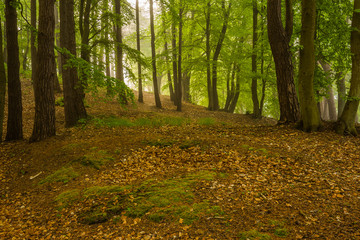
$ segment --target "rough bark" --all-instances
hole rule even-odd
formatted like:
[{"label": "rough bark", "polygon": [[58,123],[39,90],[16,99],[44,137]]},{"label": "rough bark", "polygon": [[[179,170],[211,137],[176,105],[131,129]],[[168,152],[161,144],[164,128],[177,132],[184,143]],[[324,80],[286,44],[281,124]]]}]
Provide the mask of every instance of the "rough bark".
[{"label": "rough bark", "polygon": [[257,73],[257,49],[256,51],[257,45],[258,36],[257,32],[258,14],[257,4],[257,0],[253,0],[253,44],[252,65],[252,72],[253,74],[251,88],[253,107],[253,116],[256,118],[260,118],[261,116],[260,108],[259,104],[258,95],[258,90],[257,88],[258,84],[257,80],[258,80],[256,75]]},{"label": "rough bark", "polygon": [[[139,8],[139,2],[140,1],[136,0],[136,27],[137,45],[137,49],[140,53],[141,48],[140,39],[140,27]],[[141,77],[142,71],[140,62],[138,62],[138,102],[143,103],[143,98],[142,75]]]},{"label": "rough bark", "polygon": [[5,3],[6,30],[7,42],[7,52],[12,54],[8,54],[8,75],[8,113],[6,141],[18,140],[23,138],[22,119],[22,98],[20,76],[19,71],[20,67],[19,56],[18,35],[17,18],[17,14],[16,10],[14,0],[6,0]]},{"label": "rough bark", "polygon": [[360,31],[359,33],[360,25],[360,12],[359,14],[360,6],[360,0],[354,0],[354,9],[352,21],[351,43],[352,61],[352,71],[351,84],[347,100],[343,111],[338,121],[338,126],[336,132],[340,134],[349,133],[353,135],[357,135],[357,132],[355,128],[355,121],[359,104],[360,92]]},{"label": "rough bark", "polygon": [[[64,106],[65,116],[65,127],[71,127],[76,125],[79,119],[87,117],[86,110],[83,101],[84,94],[82,85],[78,78],[77,68],[73,67],[67,67],[62,69],[63,75]],[[62,48],[66,48],[72,55],[76,56],[75,26],[74,15],[74,0],[61,0],[60,3],[60,43]],[[70,57],[69,55],[63,54],[61,56],[63,65],[66,65]]]},{"label": "rough bark", "polygon": [[1,17],[0,19],[0,142],[2,142],[3,136],[3,128],[5,104],[6,86],[6,76],[4,60],[3,47],[2,25]]},{"label": "rough bark", "polygon": [[33,80],[35,100],[35,115],[34,126],[30,142],[38,141],[55,135],[55,108],[54,87],[54,83],[56,74],[54,48],[55,23],[54,8],[55,0],[39,0],[39,18],[38,41],[38,48],[37,61],[38,65],[35,77]]},{"label": "rough bark", "polygon": [[314,37],[315,31],[316,9],[316,0],[302,0],[302,25],[301,32],[300,45],[303,46],[300,50],[299,82],[299,95],[301,115],[301,119],[302,129],[308,132],[317,131],[321,125],[321,121],[319,112],[317,108],[317,104],[315,98],[314,90],[313,86],[315,66],[315,50]]},{"label": "rough bark", "polygon": [[151,38],[151,42],[152,60],[153,84],[156,107],[159,108],[163,107],[161,105],[161,104],[158,86],[157,79],[156,59],[155,37],[154,22],[153,4],[153,0],[150,0],[150,18]]},{"label": "rough bark", "polygon": [[280,108],[280,122],[285,123],[298,121],[300,117],[299,105],[295,88],[293,72],[293,66],[291,56],[290,46],[289,45],[292,33],[293,25],[293,17],[291,0],[286,0],[286,23],[285,30],[281,18],[281,0],[268,0],[267,5],[268,35],[271,48],[275,64],[277,80],[278,96]]}]

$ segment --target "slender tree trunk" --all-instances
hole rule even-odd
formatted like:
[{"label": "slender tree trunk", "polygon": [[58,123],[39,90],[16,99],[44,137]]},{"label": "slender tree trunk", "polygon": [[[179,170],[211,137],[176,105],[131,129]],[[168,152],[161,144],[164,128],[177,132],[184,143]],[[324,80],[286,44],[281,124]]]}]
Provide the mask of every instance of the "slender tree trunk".
[{"label": "slender tree trunk", "polygon": [[218,58],[219,58],[222,47],[223,42],[225,38],[225,36],[227,29],[231,8],[231,2],[230,2],[227,10],[226,11],[225,4],[225,0],[221,3],[223,4],[224,14],[224,20],[222,28],[220,35],[214,54],[212,64],[212,85],[213,103],[212,110],[215,111],[219,110],[219,102],[217,90],[217,74]]},{"label": "slender tree trunk", "polygon": [[54,48],[55,23],[54,8],[55,0],[39,0],[39,19],[38,42],[38,49],[37,60],[38,66],[35,79],[33,80],[34,84],[35,106],[35,116],[33,132],[29,142],[39,141],[55,135],[55,110],[54,87],[54,83],[56,74]]},{"label": "slender tree trunk", "polygon": [[292,5],[291,0],[286,0],[286,25],[284,30],[281,15],[281,0],[268,0],[267,6],[268,32],[268,36],[274,59],[276,70],[277,80],[278,96],[280,108],[280,122],[284,123],[291,122],[297,122],[300,118],[300,114],[299,105],[295,88],[293,72],[293,66],[291,56],[290,46],[289,45],[292,33],[293,25]]},{"label": "slender tree trunk", "polygon": [[[26,36],[27,34],[26,43],[25,50],[24,52],[22,65],[23,67],[23,71],[26,71],[27,69],[27,65],[29,49],[30,36],[29,31],[30,30],[26,29]],[[26,20],[28,18],[27,16],[28,8],[26,3],[25,6],[25,16]]]},{"label": "slender tree trunk", "polygon": [[178,69],[177,62],[177,46],[176,35],[177,37],[175,24],[176,23],[172,22],[172,59],[173,67],[172,65],[174,84],[174,91],[175,91],[174,95],[175,95],[174,99],[174,103],[177,107],[178,103],[177,95],[178,93],[178,72],[177,67]]},{"label": "slender tree trunk", "polygon": [[[173,101],[174,103],[175,99],[174,90],[172,80],[170,67],[168,65],[169,70],[167,71],[167,75],[169,87],[170,97],[171,101]],[[165,41],[164,48],[166,54],[165,58],[166,57],[166,64],[167,66],[169,62],[170,62],[168,52],[169,51],[168,47],[168,43],[166,42]]]},{"label": "slender tree trunk", "polygon": [[347,132],[353,135],[357,135],[357,132],[355,128],[355,121],[359,104],[360,92],[360,31],[359,33],[360,25],[360,0],[354,0],[354,9],[352,23],[351,41],[352,63],[352,73],[350,90],[348,96],[344,109],[338,121],[337,133],[342,134]]},{"label": "slender tree trunk", "polygon": [[6,0],[5,3],[6,28],[7,44],[7,52],[12,54],[8,55],[7,69],[8,71],[8,115],[6,141],[18,140],[23,138],[22,117],[22,98],[20,76],[19,72],[20,66],[19,57],[18,34],[17,19],[16,4],[14,0]]},{"label": "slender tree trunk", "polygon": [[229,110],[230,104],[234,96],[235,90],[235,82],[234,84],[235,79],[236,71],[235,73],[236,64],[234,63],[232,63],[228,72],[227,77],[227,96],[225,104],[224,111],[228,112]]},{"label": "slender tree trunk", "polygon": [[36,34],[37,24],[37,0],[31,0],[31,27],[33,28],[31,32],[31,55],[32,73],[32,79],[36,78],[35,77],[36,68],[37,64],[36,62],[37,58],[36,56],[37,52],[36,39],[37,32]]},{"label": "slender tree trunk", "polygon": [[[63,82],[64,100],[65,122],[65,127],[71,127],[77,124],[78,120],[87,117],[86,110],[83,101],[84,95],[83,90],[83,86],[78,78],[78,73],[76,67],[63,67],[62,71],[63,73]],[[66,0],[68,1],[60,0],[60,39],[61,47],[67,49],[72,55],[76,56],[75,26],[74,15],[74,0]],[[66,65],[70,58],[67,54],[61,54],[63,66]]]},{"label": "slender tree trunk", "polygon": [[239,70],[240,72],[239,66],[235,66],[236,76],[236,85],[234,95],[231,102],[229,107],[229,111],[227,112],[234,113],[238,100],[240,93],[240,79]]},{"label": "slender tree trunk", "polygon": [[[54,6],[55,26],[56,31],[55,36],[55,40],[56,46],[60,47],[60,35],[59,30],[60,32],[60,26],[58,8],[58,4],[56,1]],[[62,91],[60,85],[59,79],[57,73],[54,80],[54,91],[58,93],[59,93]],[[55,70],[58,69],[59,75],[62,75],[61,66],[61,58],[60,54],[57,54],[57,65],[55,60]]]},{"label": "slender tree trunk", "polygon": [[209,0],[207,4],[206,23],[205,36],[206,34],[206,55],[207,81],[208,98],[209,102],[208,107],[209,110],[213,110],[213,91],[211,75],[211,53],[210,38],[211,16],[211,0]]},{"label": "slender tree trunk", "polygon": [[4,57],[3,50],[3,43],[2,26],[2,22],[0,17],[0,142],[2,142],[3,136],[3,127],[5,112],[4,113],[5,107],[6,85],[7,80],[6,77]]},{"label": "slender tree trunk", "polygon": [[154,22],[153,4],[153,0],[150,0],[150,18],[151,38],[151,42],[152,58],[153,78],[153,84],[156,107],[159,108],[163,107],[161,105],[161,104],[158,86],[157,79],[156,59],[155,37]]},{"label": "slender tree trunk", "polygon": [[260,108],[259,103],[257,89],[258,82],[256,81],[258,80],[256,75],[257,73],[257,44],[258,36],[257,31],[258,17],[257,0],[253,0],[253,44],[252,65],[252,73],[253,73],[251,89],[252,94],[253,110],[253,116],[256,118],[260,118],[261,116]]},{"label": "slender tree trunk", "polygon": [[[90,48],[89,44],[90,38],[89,40],[90,32],[90,17],[91,5],[92,1],[90,0],[81,0],[80,2],[79,15],[79,25],[81,40],[81,47],[80,54],[81,58],[87,62],[90,62]],[[79,73],[80,79],[81,81],[84,86],[87,86],[89,76],[88,75],[85,70],[80,70],[80,75]]]},{"label": "slender tree trunk", "polygon": [[179,47],[178,66],[178,80],[177,84],[178,84],[177,103],[177,111],[181,111],[182,109],[182,40],[183,42],[182,38],[183,32],[182,34],[183,28],[183,10],[182,1],[180,0],[179,6],[180,4],[179,15]]},{"label": "slender tree trunk", "polygon": [[[121,23],[119,22],[117,22],[115,26],[116,44],[116,78],[120,80],[122,82],[124,82],[123,61],[123,50],[122,43],[123,45],[122,28]],[[121,5],[120,0],[115,0],[115,12],[119,18],[121,17]],[[118,19],[118,21],[120,21],[120,19]]]},{"label": "slender tree trunk", "polygon": [[[327,101],[329,109],[329,120],[331,121],[335,121],[337,120],[337,116],[335,100],[333,91],[332,84],[330,84],[327,89],[327,96],[328,94]],[[326,78],[329,79],[331,71],[331,67],[330,64],[327,63],[320,59],[319,62],[322,67],[324,71],[327,75]]]},{"label": "slender tree trunk", "polygon": [[303,47],[300,51],[299,81],[299,95],[301,115],[301,119],[302,129],[308,132],[317,131],[321,125],[321,121],[319,112],[317,108],[314,91],[313,85],[315,66],[315,48],[314,39],[315,31],[316,9],[316,0],[302,0],[302,21],[301,36],[300,43]]},{"label": "slender tree trunk", "polygon": [[[141,50],[140,33],[140,26],[139,7],[139,0],[136,0],[136,26],[137,44],[137,49],[140,53]],[[138,102],[143,103],[143,93],[142,78],[141,73],[142,75],[141,69],[142,71],[140,62],[138,62],[138,98]]]}]

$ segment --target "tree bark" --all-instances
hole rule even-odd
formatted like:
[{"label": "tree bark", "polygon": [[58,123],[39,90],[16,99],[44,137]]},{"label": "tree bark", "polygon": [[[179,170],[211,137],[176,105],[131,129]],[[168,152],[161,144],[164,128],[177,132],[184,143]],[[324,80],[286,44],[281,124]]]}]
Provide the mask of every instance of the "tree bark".
[{"label": "tree bark", "polygon": [[[58,4],[56,1],[54,7],[55,27],[56,31],[55,36],[55,42],[57,47],[60,47],[60,32],[59,34],[60,28],[59,15]],[[59,79],[57,73],[54,80],[54,91],[58,93],[59,93],[62,91],[60,85]],[[57,54],[57,65],[55,60],[55,69],[58,69],[58,72],[60,76],[62,75],[61,64],[61,58],[60,54]]]},{"label": "tree bark", "polygon": [[[86,61],[86,62],[90,62],[90,48],[89,44],[90,38],[89,40],[90,32],[90,14],[92,1],[90,0],[81,0],[80,2],[79,15],[79,27],[81,39],[80,55],[82,59]],[[84,86],[87,86],[88,79],[88,75],[85,71],[81,70],[79,75],[81,81]]]},{"label": "tree bark", "polygon": [[354,0],[354,9],[352,23],[351,41],[352,63],[352,73],[350,90],[348,96],[344,109],[338,121],[336,132],[340,134],[349,133],[353,135],[357,135],[357,132],[355,128],[355,121],[359,104],[360,92],[360,31],[359,33],[360,25],[360,12],[359,14],[360,6],[360,0]]},{"label": "tree bark", "polygon": [[317,108],[314,91],[313,85],[315,66],[315,48],[314,39],[315,31],[316,9],[316,0],[302,0],[302,25],[301,32],[300,45],[304,47],[300,49],[299,83],[299,95],[301,115],[301,119],[302,129],[307,132],[317,131],[321,125],[321,121],[319,112]]},{"label": "tree bark", "polygon": [[[337,116],[336,107],[333,89],[332,86],[332,84],[329,84],[328,88],[327,86],[327,96],[326,100],[328,104],[329,118],[330,121],[335,121],[337,120]],[[320,59],[319,62],[322,67],[324,71],[327,75],[326,78],[328,79],[330,78],[331,68],[330,64],[327,63]]]},{"label": "tree bark", "polygon": [[211,16],[211,0],[209,0],[207,4],[206,21],[206,27],[205,31],[206,39],[206,59],[207,77],[207,81],[208,101],[209,99],[208,108],[210,110],[212,110],[213,106],[213,90],[211,78],[211,53],[210,38]]},{"label": "tree bark", "polygon": [[212,86],[213,104],[211,108],[211,110],[215,111],[219,110],[219,102],[217,90],[217,70],[218,58],[219,58],[222,47],[223,42],[225,38],[226,30],[227,32],[228,21],[230,16],[231,6],[231,2],[230,2],[227,10],[225,7],[225,0],[221,3],[223,4],[224,14],[224,20],[222,28],[213,57],[212,64]]},{"label": "tree bark", "polygon": [[37,50],[36,41],[37,17],[37,0],[31,0],[31,25],[32,29],[31,34],[31,55],[32,73],[32,79],[36,78],[35,77],[37,62],[36,64],[37,56],[36,58]]},{"label": "tree bark", "polygon": [[338,97],[338,119],[342,114],[343,110],[345,106],[346,90],[345,78],[342,73],[337,73],[336,76],[337,81]]},{"label": "tree bark", "polygon": [[285,123],[298,121],[300,117],[299,105],[295,88],[293,72],[293,66],[291,56],[290,46],[289,45],[292,33],[293,25],[293,17],[291,0],[286,0],[286,25],[284,30],[281,17],[281,0],[268,0],[267,6],[268,32],[268,36],[274,59],[277,78],[277,82],[278,96],[280,108],[280,122]]},{"label": "tree bark", "polygon": [[182,1],[180,0],[179,7],[179,40],[178,42],[179,46],[178,65],[178,80],[177,85],[178,83],[177,102],[177,111],[181,111],[182,109],[182,40],[183,42],[182,38],[183,32],[182,34],[183,28],[183,10]]},{"label": "tree bark", "polygon": [[173,72],[174,88],[174,105],[176,105],[177,107],[178,101],[177,97],[178,91],[178,72],[177,67],[178,69],[177,62],[177,46],[176,35],[177,37],[175,24],[176,23],[172,22],[172,27],[171,25],[172,33],[172,68]]},{"label": "tree bark", "polygon": [[38,48],[37,61],[38,65],[35,78],[33,81],[34,85],[35,105],[35,115],[34,126],[30,142],[38,141],[55,135],[55,110],[54,87],[54,83],[56,74],[54,48],[55,23],[54,8],[55,0],[39,0],[39,18],[38,41]]},{"label": "tree bark", "polygon": [[151,44],[152,56],[152,60],[153,80],[153,84],[156,107],[158,108],[162,108],[161,104],[158,86],[157,79],[156,59],[155,37],[154,22],[153,4],[153,0],[150,0],[150,18],[151,38]]},{"label": "tree bark", "polygon": [[257,0],[253,0],[253,44],[252,65],[252,73],[253,73],[251,89],[253,106],[253,114],[254,118],[259,118],[261,117],[260,106],[259,107],[258,93],[257,84],[258,86],[257,78],[256,73],[257,75],[257,42],[258,38],[257,29],[258,17]]},{"label": "tree bark", "polygon": [[0,17],[0,142],[2,142],[3,136],[3,127],[5,112],[4,113],[5,107],[6,85],[7,80],[6,77],[4,57],[3,50],[3,43],[2,26],[2,22]]},{"label": "tree bark", "polygon": [[[64,100],[65,122],[65,127],[71,127],[77,124],[78,120],[87,117],[86,110],[83,101],[84,94],[83,91],[83,86],[78,78],[78,73],[76,67],[63,67],[62,71],[63,73],[63,82]],[[74,0],[60,0],[60,43],[62,48],[66,48],[72,55],[76,56],[75,26],[74,15]],[[61,54],[63,66],[66,65],[70,58],[70,56],[66,54]]]},{"label": "tree bark", "polygon": [[[136,0],[136,27],[137,45],[137,49],[140,53],[141,50],[140,33],[140,26],[139,7],[139,0]],[[143,103],[143,94],[142,77],[142,71],[140,62],[138,62],[138,102]]]},{"label": "tree bark", "polygon": [[7,52],[12,54],[8,55],[8,95],[8,113],[7,128],[6,141],[19,140],[23,138],[22,119],[22,98],[20,76],[19,71],[20,67],[19,56],[18,35],[17,18],[17,14],[14,0],[6,0],[5,3],[6,28],[7,44]]}]

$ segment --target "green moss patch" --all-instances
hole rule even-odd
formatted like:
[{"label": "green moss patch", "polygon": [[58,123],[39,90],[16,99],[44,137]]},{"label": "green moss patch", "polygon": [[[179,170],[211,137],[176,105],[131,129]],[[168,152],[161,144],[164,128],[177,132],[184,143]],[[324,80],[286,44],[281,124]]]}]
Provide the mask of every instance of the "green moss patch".
[{"label": "green moss patch", "polygon": [[96,169],[98,169],[109,161],[115,159],[106,151],[101,150],[99,151],[93,150],[93,151],[77,160],[84,166],[87,166],[92,167]]},{"label": "green moss patch", "polygon": [[250,230],[252,231],[248,231],[240,233],[240,240],[271,240],[271,239],[270,235],[258,232],[257,230]]},{"label": "green moss patch", "polygon": [[75,178],[79,176],[81,174],[79,174],[71,167],[67,167],[69,168],[62,168],[59,170],[49,175],[44,179],[39,182],[39,184],[51,183],[56,182],[61,182],[66,183]]}]

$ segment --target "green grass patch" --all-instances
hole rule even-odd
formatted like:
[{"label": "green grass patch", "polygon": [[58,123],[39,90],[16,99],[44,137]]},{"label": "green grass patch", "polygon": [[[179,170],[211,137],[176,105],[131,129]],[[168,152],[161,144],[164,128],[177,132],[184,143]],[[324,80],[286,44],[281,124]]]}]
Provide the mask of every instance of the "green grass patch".
[{"label": "green grass patch", "polygon": [[137,126],[149,126],[153,127],[168,126],[181,126],[189,122],[190,120],[186,118],[176,117],[160,117],[158,118],[140,118],[135,120],[134,124]]},{"label": "green grass patch", "polygon": [[240,240],[271,240],[271,239],[270,235],[258,232],[257,230],[250,230],[252,231],[248,231],[240,233]]},{"label": "green grass patch", "polygon": [[69,168],[62,168],[59,170],[49,175],[44,179],[39,182],[39,184],[51,183],[56,182],[61,182],[66,183],[75,178],[79,176],[81,174],[79,174],[71,167],[67,167]]},{"label": "green grass patch", "polygon": [[77,201],[87,201],[87,203],[94,205],[86,212],[82,212],[80,218],[82,223],[87,224],[93,224],[105,221],[120,214],[124,214],[129,217],[136,218],[140,218],[145,217],[153,222],[174,221],[189,225],[196,221],[202,217],[214,217],[226,215],[221,208],[206,201],[196,202],[193,190],[193,186],[199,182],[214,180],[217,175],[215,172],[205,171],[201,171],[182,176],[182,177],[168,179],[161,181],[151,179],[134,186],[120,186],[116,185],[110,186],[96,186],[85,189],[81,191],[77,190],[62,193],[56,199],[59,205],[64,206],[68,206]]},{"label": "green grass patch", "polygon": [[85,155],[76,161],[79,161],[83,166],[87,166],[92,167],[96,169],[98,169],[109,161],[115,160],[114,159],[108,152],[103,150],[97,151],[95,150],[97,149],[93,149],[89,154]]},{"label": "green grass patch", "polygon": [[275,229],[274,234],[279,237],[287,237],[289,233],[287,229],[285,228],[277,228],[279,229]]},{"label": "green grass patch", "polygon": [[214,125],[218,122],[213,118],[202,118],[198,119],[198,124],[200,125],[209,126]]}]

